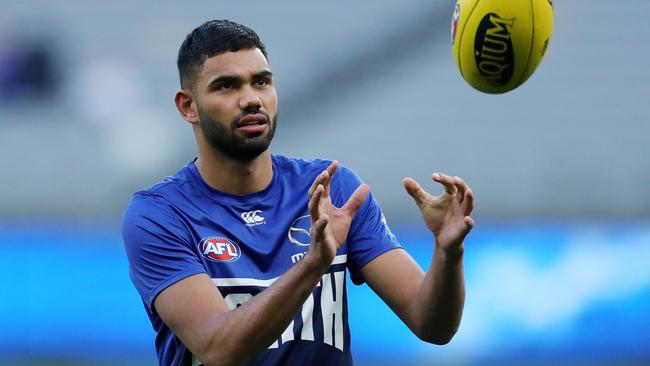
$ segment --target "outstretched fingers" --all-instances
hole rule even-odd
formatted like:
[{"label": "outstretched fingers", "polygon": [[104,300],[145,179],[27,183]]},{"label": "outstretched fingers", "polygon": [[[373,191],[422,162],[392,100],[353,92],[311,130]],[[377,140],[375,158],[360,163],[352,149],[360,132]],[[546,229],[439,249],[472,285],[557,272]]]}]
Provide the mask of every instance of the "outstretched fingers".
[{"label": "outstretched fingers", "polygon": [[316,177],[312,183],[308,191],[308,197],[312,196],[314,191],[318,185],[323,185],[326,198],[329,196],[331,178],[338,168],[338,163],[335,159],[331,164]]},{"label": "outstretched fingers", "polygon": [[474,207],[474,197],[473,192],[469,186],[465,183],[463,179],[457,176],[451,177],[444,174],[434,173],[433,176],[433,180],[442,184],[445,188],[445,193],[447,194],[454,195],[454,200],[456,200],[460,206],[460,211],[464,216],[463,221],[466,227],[466,235],[474,226],[474,221],[470,216]]},{"label": "outstretched fingers", "polygon": [[456,187],[458,194],[458,198],[461,203],[464,201],[465,195],[466,190],[469,188],[461,178],[457,176],[453,176],[453,181]]},{"label": "outstretched fingers", "polygon": [[460,203],[461,210],[466,216],[470,215],[473,209],[473,193],[470,187],[466,184],[462,178],[456,176],[452,178],[457,190],[458,194],[457,195],[458,202]]},{"label": "outstretched fingers", "polygon": [[454,195],[458,190],[458,189],[455,183],[455,179],[447,175],[440,173],[434,173],[432,176],[433,181],[434,181],[443,185],[446,194]]},{"label": "outstretched fingers", "polygon": [[454,177],[456,186],[458,190],[458,197],[460,204],[460,210],[465,216],[463,220],[466,228],[465,235],[474,227],[474,220],[470,216],[473,210],[473,204],[474,198],[473,193],[470,187],[466,184],[462,178],[458,177]]},{"label": "outstretched fingers", "polygon": [[313,196],[314,192],[319,185],[324,185],[326,181],[328,178],[328,171],[324,170],[315,178],[310,187],[308,191],[308,196],[311,200],[312,195]]},{"label": "outstretched fingers", "polygon": [[473,210],[474,206],[473,202],[474,200],[473,192],[472,191],[468,186],[464,193],[464,197],[462,202],[461,205],[461,209],[463,213],[467,216],[469,216]]},{"label": "outstretched fingers", "polygon": [[330,194],[330,185],[331,179],[336,172],[338,168],[338,161],[334,160],[326,169],[327,174],[326,177],[325,181],[323,185],[325,189],[325,195],[327,198]]},{"label": "outstretched fingers", "polygon": [[308,207],[311,219],[312,222],[316,222],[320,216],[319,205],[320,207],[320,201],[322,197],[324,189],[323,185],[318,184],[312,193],[311,192],[310,198],[308,203]]}]

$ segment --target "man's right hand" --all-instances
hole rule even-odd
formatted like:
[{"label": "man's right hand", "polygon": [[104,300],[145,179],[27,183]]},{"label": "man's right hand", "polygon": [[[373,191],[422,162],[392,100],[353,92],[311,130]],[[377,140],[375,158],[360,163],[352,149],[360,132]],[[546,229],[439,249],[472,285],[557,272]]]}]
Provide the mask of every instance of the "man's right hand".
[{"label": "man's right hand", "polygon": [[309,202],[308,206],[312,224],[310,232],[311,236],[311,242],[309,253],[305,258],[321,268],[324,273],[332,262],[338,250],[347,237],[352,220],[358,209],[363,204],[369,193],[369,188],[367,184],[363,184],[356,189],[345,204],[340,208],[335,207],[331,202],[330,191],[331,179],[338,168],[338,161],[333,161],[324,171],[315,178],[308,192]]}]

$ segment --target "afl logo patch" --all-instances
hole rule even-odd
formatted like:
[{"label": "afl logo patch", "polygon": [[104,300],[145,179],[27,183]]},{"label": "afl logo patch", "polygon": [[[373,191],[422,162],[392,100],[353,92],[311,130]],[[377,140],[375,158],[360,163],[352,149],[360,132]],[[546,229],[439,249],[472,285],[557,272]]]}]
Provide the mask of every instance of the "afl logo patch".
[{"label": "afl logo patch", "polygon": [[241,253],[239,246],[232,241],[225,238],[217,237],[211,237],[202,240],[199,245],[199,249],[205,258],[213,261],[222,262],[232,262],[236,260],[240,257]]}]

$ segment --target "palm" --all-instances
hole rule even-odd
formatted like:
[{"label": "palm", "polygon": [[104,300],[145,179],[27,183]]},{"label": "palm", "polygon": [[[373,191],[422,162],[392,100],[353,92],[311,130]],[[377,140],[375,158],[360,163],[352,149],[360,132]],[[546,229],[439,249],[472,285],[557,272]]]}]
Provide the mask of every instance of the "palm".
[{"label": "palm", "polygon": [[331,239],[336,249],[340,247],[347,237],[352,219],[352,217],[345,211],[332,205],[329,196],[325,205],[328,206],[325,211],[330,221],[325,230],[330,234],[325,237]]},{"label": "palm", "polygon": [[345,240],[348,234],[352,219],[357,210],[366,199],[368,192],[368,186],[364,184],[358,187],[353,193],[347,202],[340,208],[335,207],[332,203],[329,193],[329,187],[332,176],[338,168],[338,164],[335,160],[330,166],[315,179],[308,193],[309,199],[309,209],[312,222],[312,243],[310,250],[315,252],[321,257],[324,262],[331,263],[337,251]]},{"label": "palm", "polygon": [[426,201],[424,201],[420,207],[422,215],[427,226],[434,234],[438,235],[444,226],[443,223],[448,220],[449,212],[449,206],[452,204],[450,195],[442,193],[443,195],[436,197],[429,195]]}]

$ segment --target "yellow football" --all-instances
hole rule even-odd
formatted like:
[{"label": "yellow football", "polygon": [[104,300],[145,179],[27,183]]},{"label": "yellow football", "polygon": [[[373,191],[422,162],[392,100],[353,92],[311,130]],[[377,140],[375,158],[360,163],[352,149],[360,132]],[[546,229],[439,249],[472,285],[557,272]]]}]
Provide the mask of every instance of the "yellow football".
[{"label": "yellow football", "polygon": [[480,91],[493,94],[505,93],[518,87],[530,77],[542,60],[550,41],[553,28],[553,9],[552,0],[457,0],[453,13],[451,32],[454,58],[462,77],[473,87]]}]

